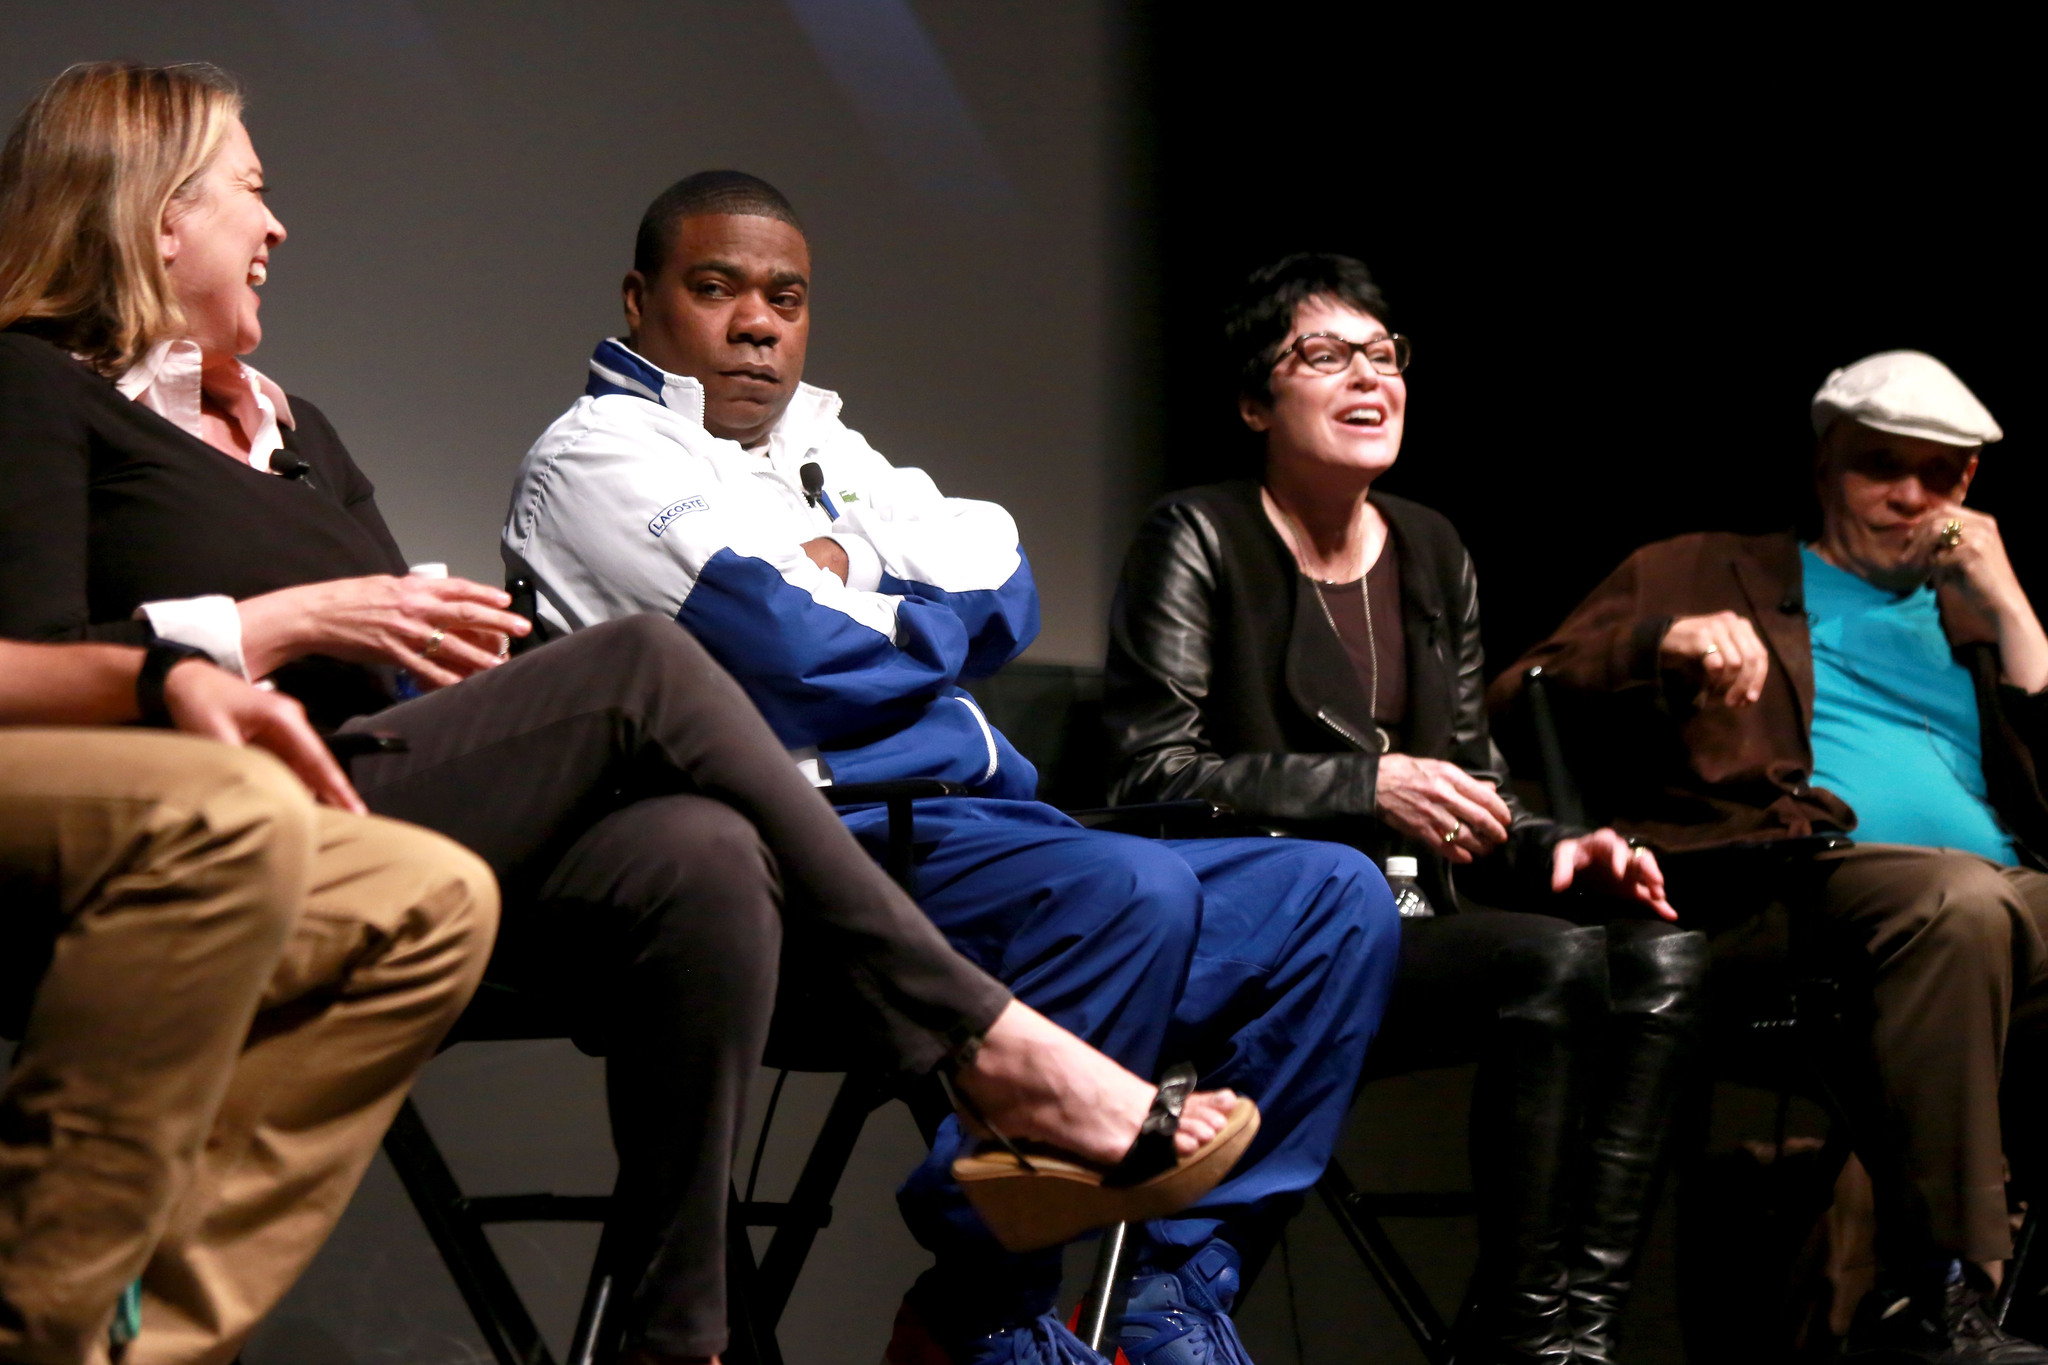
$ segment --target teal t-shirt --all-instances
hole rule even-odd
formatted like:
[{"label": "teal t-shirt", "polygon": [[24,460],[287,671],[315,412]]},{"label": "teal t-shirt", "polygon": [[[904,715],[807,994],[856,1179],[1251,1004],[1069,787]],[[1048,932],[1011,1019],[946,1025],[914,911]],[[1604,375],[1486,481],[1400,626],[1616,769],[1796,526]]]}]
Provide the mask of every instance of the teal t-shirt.
[{"label": "teal t-shirt", "polygon": [[2017,864],[2012,841],[2000,826],[1988,802],[1983,771],[1978,707],[1970,673],[1955,659],[1942,629],[1935,591],[1928,585],[1901,596],[1836,567],[1806,547],[1802,555],[1815,678],[1812,784],[1841,796],[1859,816],[1854,836],[1859,841],[1965,850],[2001,864]]}]

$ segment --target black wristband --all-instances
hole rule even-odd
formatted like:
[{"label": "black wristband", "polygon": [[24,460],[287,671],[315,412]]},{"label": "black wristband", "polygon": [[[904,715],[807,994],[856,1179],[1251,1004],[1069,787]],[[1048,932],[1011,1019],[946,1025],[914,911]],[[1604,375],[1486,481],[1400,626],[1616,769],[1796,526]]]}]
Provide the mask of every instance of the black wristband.
[{"label": "black wristband", "polygon": [[211,656],[204,650],[159,638],[147,648],[136,678],[135,692],[140,723],[159,728],[172,728],[173,720],[169,713],[165,696],[165,682],[170,669],[189,658],[211,662]]}]

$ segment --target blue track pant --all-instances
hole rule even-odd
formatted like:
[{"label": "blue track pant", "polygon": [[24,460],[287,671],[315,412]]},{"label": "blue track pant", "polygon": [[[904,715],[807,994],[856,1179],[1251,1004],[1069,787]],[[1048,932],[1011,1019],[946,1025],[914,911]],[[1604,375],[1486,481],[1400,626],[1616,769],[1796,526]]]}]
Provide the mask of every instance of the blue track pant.
[{"label": "blue track pant", "polygon": [[[971,799],[919,803],[916,815],[917,899],[954,945],[1031,1005],[1143,1077],[1183,1060],[1197,1063],[1203,1089],[1228,1087],[1260,1103],[1262,1130],[1231,1176],[1185,1215],[1149,1225],[1149,1238],[1162,1249],[1245,1235],[1266,1218],[1286,1214],[1319,1177],[1340,1135],[1369,1044],[1387,1001],[1398,952],[1399,921],[1382,876],[1362,854],[1342,845],[1272,838],[1156,841],[1088,830],[1040,803]],[[949,1118],[927,1160],[902,1188],[898,1200],[914,1236],[938,1256],[944,1298],[979,1331],[1022,1322],[1053,1306],[1059,1277],[1058,1253],[1002,1254],[950,1179],[950,1164],[969,1142]],[[877,853],[885,842],[886,815],[875,809],[848,813],[848,826]]]}]

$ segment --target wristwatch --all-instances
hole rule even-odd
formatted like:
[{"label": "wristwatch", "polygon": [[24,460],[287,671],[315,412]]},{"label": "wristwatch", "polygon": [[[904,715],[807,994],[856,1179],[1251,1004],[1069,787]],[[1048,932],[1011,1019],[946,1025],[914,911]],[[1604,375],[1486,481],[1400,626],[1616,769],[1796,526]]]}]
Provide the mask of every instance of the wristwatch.
[{"label": "wristwatch", "polygon": [[211,657],[206,650],[160,638],[148,646],[136,678],[135,691],[140,724],[161,728],[170,728],[174,725],[165,699],[165,683],[169,670],[188,659],[198,659],[211,663]]}]

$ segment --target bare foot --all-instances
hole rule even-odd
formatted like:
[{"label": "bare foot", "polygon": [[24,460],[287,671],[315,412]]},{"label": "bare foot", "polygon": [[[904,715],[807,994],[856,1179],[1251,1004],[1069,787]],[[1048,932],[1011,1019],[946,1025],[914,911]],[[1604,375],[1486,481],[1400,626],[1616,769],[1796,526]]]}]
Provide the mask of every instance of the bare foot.
[{"label": "bare foot", "polygon": [[[1113,1164],[1127,1152],[1151,1106],[1157,1089],[1072,1034],[1014,998],[990,1027],[972,1065],[959,1069],[953,1080],[994,1128],[1011,1138],[1045,1142],[1098,1164]],[[1218,1135],[1238,1099],[1227,1090],[1190,1094],[1175,1137],[1176,1150],[1185,1157]]]}]

